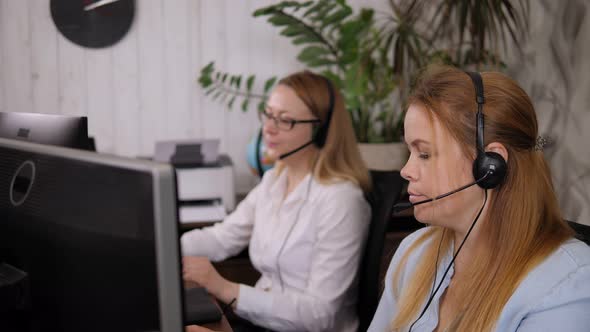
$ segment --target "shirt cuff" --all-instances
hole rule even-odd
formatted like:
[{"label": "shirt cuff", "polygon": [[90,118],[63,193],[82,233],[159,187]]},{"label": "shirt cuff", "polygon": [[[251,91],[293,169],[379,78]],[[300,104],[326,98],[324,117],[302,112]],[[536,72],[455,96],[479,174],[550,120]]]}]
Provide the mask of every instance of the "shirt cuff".
[{"label": "shirt cuff", "polygon": [[241,284],[239,286],[239,294],[236,306],[236,313],[241,316],[249,316],[264,317],[273,311],[272,306],[273,299],[271,293],[247,285]]}]

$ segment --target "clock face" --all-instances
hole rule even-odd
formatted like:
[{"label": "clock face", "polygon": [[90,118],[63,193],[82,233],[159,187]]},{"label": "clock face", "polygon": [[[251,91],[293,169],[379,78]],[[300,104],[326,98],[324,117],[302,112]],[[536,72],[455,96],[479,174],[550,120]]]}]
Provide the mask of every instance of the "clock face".
[{"label": "clock face", "polygon": [[74,43],[85,47],[98,48],[106,47],[114,44],[123,38],[129,29],[133,20],[135,8],[135,0],[50,0],[50,6],[52,19],[61,34]]}]

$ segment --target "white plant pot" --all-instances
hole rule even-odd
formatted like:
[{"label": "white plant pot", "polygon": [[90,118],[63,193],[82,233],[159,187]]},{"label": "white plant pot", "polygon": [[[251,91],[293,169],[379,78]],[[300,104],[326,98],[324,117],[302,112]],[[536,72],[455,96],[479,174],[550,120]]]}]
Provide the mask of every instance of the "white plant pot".
[{"label": "white plant pot", "polygon": [[389,171],[394,170],[399,171],[405,164],[408,158],[409,152],[405,143],[395,142],[397,143],[358,143],[359,148],[362,157],[366,165],[370,170]]}]

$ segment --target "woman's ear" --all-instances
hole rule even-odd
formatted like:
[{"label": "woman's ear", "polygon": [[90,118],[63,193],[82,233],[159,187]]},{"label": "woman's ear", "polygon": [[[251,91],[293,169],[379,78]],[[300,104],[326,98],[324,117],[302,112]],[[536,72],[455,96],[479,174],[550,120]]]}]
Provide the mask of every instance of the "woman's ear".
[{"label": "woman's ear", "polygon": [[489,144],[488,144],[485,149],[486,152],[494,152],[500,154],[507,163],[508,161],[508,152],[504,145],[498,142],[493,142]]}]

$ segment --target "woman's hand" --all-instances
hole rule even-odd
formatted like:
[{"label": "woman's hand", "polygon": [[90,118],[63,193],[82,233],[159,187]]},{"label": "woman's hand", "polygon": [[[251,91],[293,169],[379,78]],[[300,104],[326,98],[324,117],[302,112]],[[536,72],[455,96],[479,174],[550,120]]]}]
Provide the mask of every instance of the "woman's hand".
[{"label": "woman's hand", "polygon": [[183,258],[183,278],[185,281],[194,282],[205,288],[211,294],[223,302],[228,303],[238,298],[239,288],[238,284],[229,281],[222,277],[216,270],[207,257],[196,257],[188,256]]},{"label": "woman's hand", "polygon": [[213,288],[222,282],[223,277],[221,277],[212,265],[208,258],[198,256],[200,257],[183,257],[183,276],[184,280],[194,282],[207,289]]},{"label": "woman's hand", "polygon": [[216,332],[214,331],[204,327],[193,325],[192,326],[188,326],[185,328],[185,332]]}]

